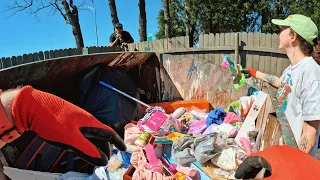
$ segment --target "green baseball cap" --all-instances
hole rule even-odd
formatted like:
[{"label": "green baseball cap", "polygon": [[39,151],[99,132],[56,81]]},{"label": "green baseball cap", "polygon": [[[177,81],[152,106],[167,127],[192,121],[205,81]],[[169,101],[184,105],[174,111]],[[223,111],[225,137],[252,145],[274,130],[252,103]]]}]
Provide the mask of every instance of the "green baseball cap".
[{"label": "green baseball cap", "polygon": [[304,39],[312,45],[314,45],[314,44],[313,40],[318,37],[318,29],[314,22],[310,19],[312,18],[299,14],[289,15],[286,19],[282,20],[280,19],[272,19],[272,23],[276,25],[283,26],[287,26],[289,27],[302,37]]}]

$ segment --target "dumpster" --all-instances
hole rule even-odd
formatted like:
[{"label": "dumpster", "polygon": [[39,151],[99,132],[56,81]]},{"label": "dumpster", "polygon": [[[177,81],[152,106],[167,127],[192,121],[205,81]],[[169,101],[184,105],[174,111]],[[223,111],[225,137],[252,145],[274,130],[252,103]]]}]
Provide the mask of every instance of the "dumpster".
[{"label": "dumpster", "polygon": [[[259,108],[254,126],[257,132],[254,149],[260,151],[274,144],[285,144],[296,147],[295,139],[285,116],[274,97],[276,89],[264,83],[252,81],[238,90],[233,90],[232,76],[228,70],[224,70],[218,65],[190,58],[190,55],[183,55],[175,56],[168,54],[159,55],[152,52],[119,52],[115,53],[106,53],[65,57],[29,63],[0,70],[0,86],[3,91],[20,85],[30,85],[36,88],[56,95],[76,105],[80,105],[82,101],[79,87],[84,77],[96,67],[103,65],[126,73],[133,83],[139,99],[146,103],[161,106],[168,111],[173,111],[180,106],[174,105],[180,102],[187,106],[195,106],[195,100],[199,100],[198,105],[202,108],[207,105],[206,112],[218,108],[226,108],[233,102],[246,95],[250,86],[254,87],[268,95]],[[73,154],[47,144],[32,132],[24,133],[19,139],[2,148],[0,156],[2,166],[11,167],[9,172],[16,172],[11,168],[57,173],[64,173],[69,171],[92,172],[93,168]],[[213,172],[217,167],[210,163],[205,163],[198,166],[209,179],[224,179]],[[144,111],[143,106],[135,110],[135,120],[141,118]],[[128,179],[133,175],[134,168],[130,167],[124,177]],[[45,149],[34,148],[40,147]]]}]

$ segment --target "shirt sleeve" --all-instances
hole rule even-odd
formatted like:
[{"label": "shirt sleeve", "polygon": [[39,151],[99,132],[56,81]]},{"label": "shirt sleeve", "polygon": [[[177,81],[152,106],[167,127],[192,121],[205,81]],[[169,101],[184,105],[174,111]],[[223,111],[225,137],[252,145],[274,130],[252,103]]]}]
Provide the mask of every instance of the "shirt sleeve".
[{"label": "shirt sleeve", "polygon": [[303,89],[301,93],[302,117],[304,121],[309,121],[320,120],[320,81],[318,80],[316,80],[312,82]]}]

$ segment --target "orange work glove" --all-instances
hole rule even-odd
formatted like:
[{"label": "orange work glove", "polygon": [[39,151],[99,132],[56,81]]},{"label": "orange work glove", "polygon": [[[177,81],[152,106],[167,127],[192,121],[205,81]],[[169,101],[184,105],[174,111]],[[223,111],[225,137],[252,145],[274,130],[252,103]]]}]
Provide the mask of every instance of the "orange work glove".
[{"label": "orange work glove", "polygon": [[316,180],[320,179],[320,162],[308,154],[307,154],[296,148],[291,147],[286,145],[278,146],[280,145],[275,145],[263,151],[255,153],[251,155],[240,164],[235,174],[235,178],[240,179],[245,179],[254,178],[259,173],[262,168],[267,168],[268,177],[264,178],[266,180]]},{"label": "orange work glove", "polygon": [[89,163],[96,166],[102,166],[106,165],[110,156],[110,151],[109,142],[115,145],[118,149],[122,151],[126,150],[126,146],[121,138],[114,130],[98,121],[94,116],[82,109],[54,95],[37,90],[30,86],[24,86],[18,93],[13,102],[12,109],[13,120],[16,127],[19,132],[22,133],[26,130],[30,130],[35,132],[46,141],[56,146],[66,149],[71,149],[83,159]]},{"label": "orange work glove", "polygon": [[251,76],[255,78],[256,78],[256,74],[257,70],[252,68],[245,68],[242,70],[241,71],[242,74],[243,72],[246,78],[250,78]]}]

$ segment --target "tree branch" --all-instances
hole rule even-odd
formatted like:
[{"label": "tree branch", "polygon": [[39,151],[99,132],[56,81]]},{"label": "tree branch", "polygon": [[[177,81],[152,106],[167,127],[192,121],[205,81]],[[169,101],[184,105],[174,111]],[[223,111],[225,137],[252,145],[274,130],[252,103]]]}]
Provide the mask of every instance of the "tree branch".
[{"label": "tree branch", "polygon": [[70,23],[66,16],[62,11],[61,9],[56,2],[52,5],[54,6],[56,10],[58,10],[63,17],[66,23],[69,24],[70,24]]}]

